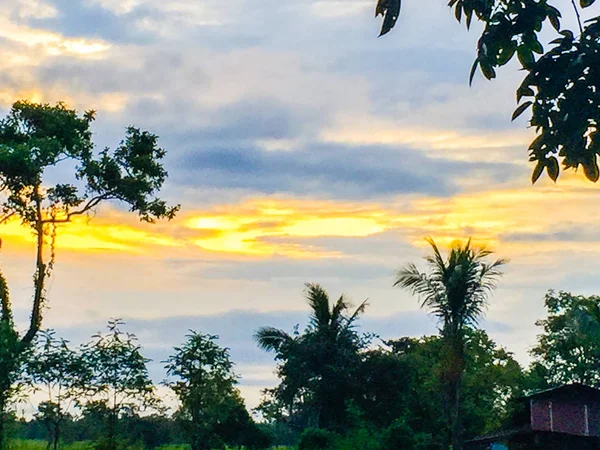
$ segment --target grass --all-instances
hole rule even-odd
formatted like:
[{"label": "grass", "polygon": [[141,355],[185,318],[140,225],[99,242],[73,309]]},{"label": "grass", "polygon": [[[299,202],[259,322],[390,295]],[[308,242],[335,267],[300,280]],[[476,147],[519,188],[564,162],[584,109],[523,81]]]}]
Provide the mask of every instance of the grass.
[{"label": "grass", "polygon": [[[40,440],[21,440],[18,439],[14,440],[10,440],[9,445],[9,450],[47,450],[47,442]],[[76,442],[71,444],[61,445],[60,450],[93,450],[92,444],[87,442]],[[176,448],[172,450],[180,450]]]},{"label": "grass", "polygon": [[[9,444],[9,450],[47,450],[47,442],[40,440],[20,440],[11,440]],[[92,444],[88,442],[77,442],[70,444],[66,444],[59,446],[60,450],[92,450],[94,449]],[[155,450],[190,450],[190,445],[166,445],[158,448]],[[272,447],[271,450],[292,450],[290,447]],[[237,450],[235,449],[227,449],[230,450]]]}]

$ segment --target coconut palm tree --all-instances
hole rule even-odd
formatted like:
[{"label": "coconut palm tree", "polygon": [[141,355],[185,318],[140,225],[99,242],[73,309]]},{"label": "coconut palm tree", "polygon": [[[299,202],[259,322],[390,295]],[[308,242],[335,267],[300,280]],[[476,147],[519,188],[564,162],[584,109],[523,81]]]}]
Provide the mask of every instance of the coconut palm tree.
[{"label": "coconut palm tree", "polygon": [[460,386],[465,367],[464,347],[466,329],[475,326],[483,316],[487,307],[489,294],[495,289],[497,280],[502,274],[501,268],[507,261],[501,258],[490,263],[486,262],[488,258],[493,252],[485,248],[474,248],[469,239],[465,245],[454,243],[447,258],[443,257],[438,247],[432,239],[428,237],[427,241],[432,248],[433,254],[425,257],[429,270],[422,274],[414,264],[409,264],[398,271],[394,286],[408,290],[419,299],[421,307],[439,320],[441,334],[446,344],[447,360],[442,362],[442,380],[446,390],[446,399],[451,441],[453,450],[460,450],[462,446],[460,431]]},{"label": "coconut palm tree", "polygon": [[343,423],[346,410],[345,400],[347,399],[353,366],[357,365],[358,352],[365,344],[364,340],[355,330],[356,322],[367,306],[366,300],[350,314],[352,304],[342,295],[333,304],[326,291],[319,284],[306,284],[306,299],[311,309],[308,325],[302,334],[297,332],[291,335],[283,330],[272,327],[262,327],[256,332],[254,339],[262,349],[276,353],[276,359],[283,361],[279,368],[279,374],[282,379],[279,387],[275,389],[275,395],[292,412],[294,401],[298,403],[311,418],[312,426],[335,429]]}]

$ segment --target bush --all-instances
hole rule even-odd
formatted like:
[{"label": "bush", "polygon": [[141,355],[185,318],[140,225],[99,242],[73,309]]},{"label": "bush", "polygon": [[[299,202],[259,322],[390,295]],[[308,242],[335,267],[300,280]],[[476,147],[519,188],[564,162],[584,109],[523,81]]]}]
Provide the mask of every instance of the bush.
[{"label": "bush", "polygon": [[333,448],[339,436],[338,434],[323,429],[313,428],[307,428],[301,433],[298,448],[300,450],[329,450]]},{"label": "bush", "polygon": [[340,438],[335,446],[335,450],[383,450],[379,437],[363,427],[352,431],[342,438]]},{"label": "bush", "polygon": [[383,445],[383,450],[424,450],[431,447],[432,440],[431,435],[423,433],[415,433],[413,429],[402,419],[397,419],[383,432],[381,440]]}]

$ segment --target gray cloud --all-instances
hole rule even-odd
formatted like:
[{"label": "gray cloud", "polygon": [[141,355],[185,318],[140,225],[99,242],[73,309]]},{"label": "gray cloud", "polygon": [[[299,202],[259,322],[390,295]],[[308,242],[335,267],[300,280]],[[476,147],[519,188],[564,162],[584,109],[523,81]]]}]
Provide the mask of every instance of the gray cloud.
[{"label": "gray cloud", "polygon": [[500,236],[503,241],[510,242],[597,242],[600,237],[600,230],[594,227],[590,227],[572,226],[574,227],[556,229],[550,231],[537,233],[531,232],[519,232],[507,233]]},{"label": "gray cloud", "polygon": [[178,169],[179,177],[184,183],[198,187],[207,186],[233,187],[269,193],[283,192],[301,195],[318,194],[331,198],[372,198],[384,195],[415,193],[434,195],[451,195],[459,190],[452,178],[468,177],[470,172],[476,172],[481,176],[482,171],[487,171],[496,182],[504,182],[511,177],[511,164],[474,163],[427,158],[424,154],[411,149],[374,146],[346,146],[315,143],[302,151],[288,152],[277,152],[262,150],[254,147],[238,148],[207,148],[187,153],[180,161]]}]

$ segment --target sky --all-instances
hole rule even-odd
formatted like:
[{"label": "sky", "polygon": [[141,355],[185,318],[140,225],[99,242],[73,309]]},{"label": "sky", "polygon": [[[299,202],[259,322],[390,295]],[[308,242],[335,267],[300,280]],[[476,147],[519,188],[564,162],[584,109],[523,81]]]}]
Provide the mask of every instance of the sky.
[{"label": "sky", "polygon": [[[387,338],[436,333],[436,324],[409,294],[393,288],[394,272],[410,261],[422,265],[428,250],[425,237],[430,236],[445,248],[457,239],[473,238],[475,243],[495,249],[497,256],[510,259],[482,326],[525,365],[537,335],[535,321],[544,316],[543,298],[548,288],[589,295],[597,292],[600,263],[600,232],[595,215],[598,190],[579,173],[562,174],[556,185],[544,177],[532,187],[526,149],[533,135],[524,117],[511,124],[510,117],[516,106],[514,92],[523,74],[510,63],[492,83],[477,75],[471,88],[467,76],[475,55],[477,26],[468,34],[442,1],[425,8],[422,2],[406,0],[395,31],[378,39],[380,20],[375,18],[372,0],[57,0],[3,0],[0,5],[0,117],[19,99],[54,103],[61,100],[77,110],[97,109],[93,138],[100,149],[120,143],[127,125],[135,125],[159,135],[169,176],[161,196],[183,208],[174,221],[143,225],[118,204],[105,205],[92,216],[59,229],[56,266],[49,283],[44,323],[77,344],[86,340],[112,317],[122,317],[153,360],[150,371],[157,382],[164,376],[161,362],[191,329],[221,336],[219,342],[230,349],[248,407],[257,406],[261,389],[276,385],[273,356],[258,349],[251,336],[262,325],[291,329],[306,322],[307,310],[303,295],[305,282],[321,283],[334,299],[344,293],[356,303],[370,299],[361,328]],[[7,277],[19,324],[25,324],[32,292],[33,237],[16,222],[1,226],[0,266]]]}]

